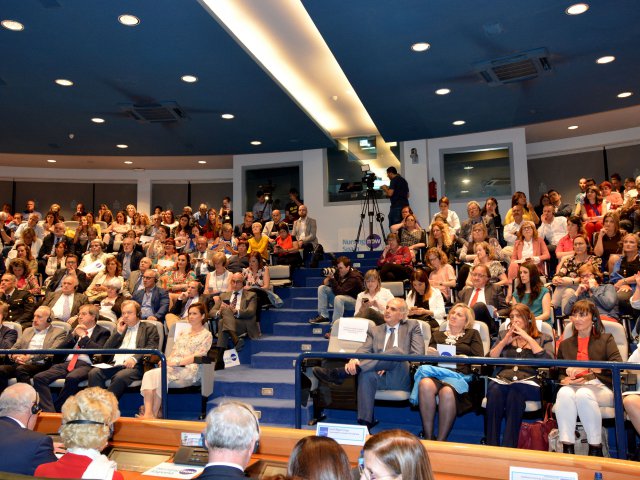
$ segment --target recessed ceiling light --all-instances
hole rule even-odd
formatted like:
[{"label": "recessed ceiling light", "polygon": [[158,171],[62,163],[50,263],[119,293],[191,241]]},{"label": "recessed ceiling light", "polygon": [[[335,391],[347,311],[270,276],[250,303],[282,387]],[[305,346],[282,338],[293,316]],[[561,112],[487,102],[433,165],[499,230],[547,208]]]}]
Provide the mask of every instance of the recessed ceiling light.
[{"label": "recessed ceiling light", "polygon": [[464,169],[466,170],[470,170],[475,168],[472,166],[465,166]]},{"label": "recessed ceiling light", "polygon": [[128,145],[124,144],[117,144],[116,147],[120,149],[124,149],[128,148]]},{"label": "recessed ceiling light", "polygon": [[194,83],[198,81],[198,79],[196,76],[192,75],[183,75],[181,78],[181,80],[187,83]]},{"label": "recessed ceiling light", "polygon": [[140,23],[140,19],[137,17],[133,15],[129,14],[123,14],[118,17],[118,21],[122,24],[126,26],[136,26]]},{"label": "recessed ceiling light", "polygon": [[460,193],[465,194],[470,192],[467,190],[461,190]]},{"label": "recessed ceiling light", "polygon": [[205,164],[208,163],[204,160],[199,160],[198,163],[201,164]]},{"label": "recessed ceiling light", "polygon": [[457,120],[453,122],[452,121],[453,125],[458,126],[464,125],[466,122],[463,120]]},{"label": "recessed ceiling light", "polygon": [[20,31],[24,30],[24,25],[18,21],[6,19],[7,20],[2,20],[0,23],[5,29],[13,31]]},{"label": "recessed ceiling light", "polygon": [[613,62],[615,60],[615,56],[607,55],[609,56],[604,56],[597,59],[596,63],[601,64],[605,64]]},{"label": "recessed ceiling light", "polygon": [[419,42],[412,45],[411,46],[411,50],[412,50],[416,52],[423,52],[429,49],[431,45],[429,43],[425,42]]},{"label": "recessed ceiling light", "polygon": [[105,123],[105,120],[103,118],[95,117],[90,120],[94,123],[99,124]]},{"label": "recessed ceiling light", "polygon": [[255,140],[250,142],[251,144],[252,145],[257,146],[262,144],[262,142],[257,140]]},{"label": "recessed ceiling light", "polygon": [[464,184],[468,184],[470,183],[470,179],[465,179],[467,178],[463,179],[462,178],[462,183]]},{"label": "recessed ceiling light", "polygon": [[575,125],[571,125],[573,126],[566,127],[570,130],[574,130],[579,128],[579,126]]},{"label": "recessed ceiling light", "polygon": [[133,164],[133,162],[128,160],[126,161],[125,161],[122,163],[129,165]]},{"label": "recessed ceiling light", "polygon": [[589,8],[589,5],[585,3],[579,3],[572,5],[565,10],[566,14],[571,15],[579,15],[586,12]]},{"label": "recessed ceiling light", "polygon": [[344,178],[337,178],[336,181],[344,181]]},{"label": "recessed ceiling light", "polygon": [[71,80],[65,79],[56,79],[55,82],[58,85],[67,87],[69,86],[73,86],[74,84]]},{"label": "recessed ceiling light", "polygon": [[221,118],[226,119],[233,119],[234,117],[234,115],[229,113],[226,113],[221,115]]},{"label": "recessed ceiling light", "polygon": [[53,159],[47,159],[47,162],[50,163],[57,163],[57,160]]},{"label": "recessed ceiling light", "polygon": [[438,95],[446,95],[450,93],[452,91],[448,88],[441,88],[437,90],[434,92]]},{"label": "recessed ceiling light", "polygon": [[626,98],[631,96],[634,94],[631,92],[626,91],[628,92],[622,92],[617,95],[618,98]]}]

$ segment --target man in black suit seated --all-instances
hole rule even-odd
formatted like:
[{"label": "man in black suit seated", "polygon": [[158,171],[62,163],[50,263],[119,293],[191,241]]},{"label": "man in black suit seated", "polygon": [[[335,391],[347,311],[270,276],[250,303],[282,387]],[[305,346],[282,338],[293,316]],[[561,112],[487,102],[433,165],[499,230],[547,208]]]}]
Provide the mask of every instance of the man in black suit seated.
[{"label": "man in black suit seated", "polygon": [[489,283],[490,276],[490,271],[486,265],[476,265],[472,270],[470,274],[472,285],[464,287],[459,294],[459,302],[466,304],[474,310],[475,319],[487,324],[491,335],[497,334],[499,324],[494,320],[498,313],[498,309],[502,308],[502,296],[501,287],[497,287],[493,284]]},{"label": "man in black suit seated", "polygon": [[[64,362],[55,364],[48,369],[35,375],[33,379],[34,386],[39,395],[40,406],[44,412],[59,412],[66,399],[79,391],[79,384],[88,378],[88,374],[92,367],[91,355],[85,354],[69,354]],[[99,313],[99,306],[86,304],[80,307],[76,328],[66,336],[59,348],[93,349],[102,347],[110,336],[109,330],[97,324]],[[64,386],[54,403],[49,386],[54,380],[65,379]]]},{"label": "man in black suit seated", "polygon": [[[8,349],[12,347],[17,340],[17,331],[2,324],[3,320],[8,319],[9,309],[9,305],[3,302],[0,302],[0,349]],[[0,356],[0,364],[5,362],[4,356]]]},{"label": "man in black suit seated", "polygon": [[247,478],[244,472],[253,454],[258,452],[260,432],[258,420],[253,408],[249,405],[238,401],[223,401],[219,406],[210,411],[207,416],[204,437],[205,445],[208,451],[208,463],[201,475],[198,480],[226,480]]},{"label": "man in black suit seated", "polygon": [[54,231],[46,235],[43,240],[42,245],[37,255],[38,261],[38,271],[42,274],[44,274],[47,263],[50,256],[55,255],[55,246],[59,243],[64,241],[66,246],[69,243],[65,234],[66,227],[64,223],[60,222],[54,225]]},{"label": "man in black suit seated", "polygon": [[17,383],[7,388],[0,396],[0,449],[1,455],[0,470],[4,472],[27,475],[33,475],[36,468],[43,463],[55,462],[57,459],[54,453],[54,447],[51,437],[37,432],[32,431],[37,421],[39,411],[37,394],[31,385],[23,383]]},{"label": "man in black suit seated", "polygon": [[147,269],[142,276],[143,289],[137,290],[132,294],[132,299],[136,301],[141,307],[141,318],[155,321],[164,322],[169,309],[169,296],[166,290],[157,286],[159,275],[155,270]]},{"label": "man in black suit seated", "polygon": [[122,275],[125,281],[129,279],[130,273],[139,269],[140,260],[144,257],[142,252],[134,250],[134,239],[127,237],[122,242],[122,250],[115,256],[122,266]]},{"label": "man in black suit seated", "polygon": [[[151,323],[142,323],[140,317],[141,307],[135,300],[127,300],[122,303],[122,316],[118,321],[116,330],[104,344],[104,348],[111,349],[159,349],[159,337],[157,327]],[[141,379],[143,375],[142,354],[133,354],[127,353],[115,355],[111,358],[101,359],[106,363],[110,363],[114,367],[105,369],[95,367],[89,372],[88,381],[90,387],[98,386],[105,388],[106,380],[111,379],[111,383],[108,389],[119,399],[132,382]]]},{"label": "man in black suit seated", "polygon": [[48,289],[49,292],[55,292],[61,288],[62,279],[68,276],[73,275],[77,277],[78,281],[78,286],[77,291],[83,293],[88,287],[90,283],[85,273],[78,269],[79,262],[78,257],[74,254],[67,254],[65,258],[65,267],[57,270],[51,278]]},{"label": "man in black suit seated", "polygon": [[36,303],[32,294],[25,290],[18,290],[16,287],[17,280],[15,276],[8,273],[2,275],[0,282],[0,301],[5,302],[8,306],[8,315],[2,319],[22,324],[23,329],[31,326],[32,317],[36,307]]}]

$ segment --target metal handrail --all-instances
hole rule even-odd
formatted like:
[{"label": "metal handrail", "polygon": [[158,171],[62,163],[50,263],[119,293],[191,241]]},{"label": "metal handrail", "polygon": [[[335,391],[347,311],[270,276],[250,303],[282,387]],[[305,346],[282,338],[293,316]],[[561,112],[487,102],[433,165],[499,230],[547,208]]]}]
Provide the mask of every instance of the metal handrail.
[{"label": "metal handrail", "polygon": [[91,348],[83,348],[81,349],[0,349],[0,355],[27,354],[62,355],[79,354],[91,354],[112,355],[125,353],[126,354],[158,355],[161,360],[161,392],[164,392],[161,396],[163,418],[167,418],[168,414],[167,401],[167,379],[166,358],[163,352],[158,349],[143,349]]},{"label": "metal handrail", "polygon": [[[640,370],[640,363],[601,361],[588,361],[545,359],[532,359],[473,357],[455,357],[446,360],[457,364],[484,365],[510,365],[541,367],[580,367],[604,369],[612,371],[612,383],[614,398],[615,420],[615,430],[618,458],[625,459],[627,447],[626,437],[624,433],[624,412],[622,400],[621,375],[621,370]],[[303,352],[296,358],[295,373],[295,428],[301,429],[301,388],[302,363],[306,358],[323,359],[369,359],[391,361],[402,361],[426,363],[439,363],[443,362],[443,357],[430,355],[399,355],[352,353]]]}]

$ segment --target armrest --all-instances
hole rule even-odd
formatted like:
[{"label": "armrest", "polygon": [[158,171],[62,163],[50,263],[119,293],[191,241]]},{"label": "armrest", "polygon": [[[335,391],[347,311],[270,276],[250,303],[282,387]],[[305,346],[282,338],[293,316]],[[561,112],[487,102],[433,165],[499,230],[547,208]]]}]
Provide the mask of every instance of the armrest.
[{"label": "armrest", "polygon": [[203,356],[195,356],[194,359],[194,363],[197,364],[210,364],[215,362],[215,358],[211,358],[207,355]]}]

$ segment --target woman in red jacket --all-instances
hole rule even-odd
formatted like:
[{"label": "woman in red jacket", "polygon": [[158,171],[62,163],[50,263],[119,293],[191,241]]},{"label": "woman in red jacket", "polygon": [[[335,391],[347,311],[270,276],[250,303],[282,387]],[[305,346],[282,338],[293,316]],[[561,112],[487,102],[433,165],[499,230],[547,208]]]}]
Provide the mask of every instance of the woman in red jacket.
[{"label": "woman in red jacket", "polygon": [[383,251],[381,257],[378,261],[378,264],[382,281],[401,281],[409,278],[412,272],[412,256],[409,247],[399,245],[398,236],[394,232],[387,235],[387,245]]}]

